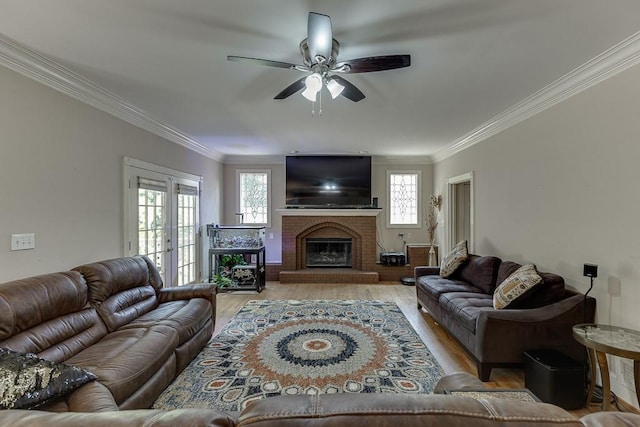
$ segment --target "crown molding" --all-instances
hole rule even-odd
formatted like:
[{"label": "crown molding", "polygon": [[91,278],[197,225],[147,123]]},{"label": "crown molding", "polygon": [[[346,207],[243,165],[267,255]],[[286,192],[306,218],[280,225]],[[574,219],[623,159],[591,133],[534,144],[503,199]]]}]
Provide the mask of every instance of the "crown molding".
[{"label": "crown molding", "polygon": [[399,165],[419,165],[432,164],[434,163],[432,157],[429,155],[407,156],[395,156],[373,155],[372,158],[372,163],[384,165],[384,164]]},{"label": "crown molding", "polygon": [[221,161],[223,157],[220,153],[211,150],[182,132],[152,117],[142,110],[128,103],[123,99],[39,53],[0,33],[0,64],[38,82],[48,86],[73,98],[90,105],[135,126],[189,149],[214,160]]},{"label": "crown molding", "polygon": [[640,63],[640,31],[614,46],[513,106],[489,120],[436,153],[433,157],[435,162],[441,161],[486,139],[575,95],[611,77],[620,72]]},{"label": "crown molding", "polygon": [[223,162],[224,164],[245,165],[276,165],[285,163],[285,155],[226,155]]}]

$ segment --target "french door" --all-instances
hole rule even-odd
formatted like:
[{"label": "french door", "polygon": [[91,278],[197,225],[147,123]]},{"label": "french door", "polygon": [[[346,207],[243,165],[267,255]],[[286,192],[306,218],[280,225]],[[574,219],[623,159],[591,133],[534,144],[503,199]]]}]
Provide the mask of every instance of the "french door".
[{"label": "french door", "polygon": [[125,232],[125,253],[132,255],[138,254],[147,255],[156,265],[162,276],[165,286],[180,286],[198,281],[201,269],[199,255],[200,240],[199,231],[199,205],[200,183],[199,177],[173,171],[143,162],[126,158],[125,163],[126,221]]}]

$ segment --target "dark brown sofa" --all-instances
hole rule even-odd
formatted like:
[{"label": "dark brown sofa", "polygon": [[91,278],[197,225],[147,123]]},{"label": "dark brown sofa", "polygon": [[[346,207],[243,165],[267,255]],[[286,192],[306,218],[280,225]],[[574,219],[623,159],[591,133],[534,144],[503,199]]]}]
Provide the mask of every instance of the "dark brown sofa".
[{"label": "dark brown sofa", "polygon": [[87,264],[66,272],[48,274],[0,284],[0,347],[26,353],[34,353],[41,358],[83,368],[95,374],[98,379],[49,404],[44,409],[57,412],[64,411],[91,412],[124,409],[147,408],[176,376],[199,352],[209,340],[214,330],[216,289],[214,285],[200,285],[175,288],[165,288],[155,266],[147,257],[137,256]]},{"label": "dark brown sofa", "polygon": [[418,309],[425,308],[438,323],[446,328],[475,359],[477,363],[478,375],[482,381],[488,381],[493,367],[518,365],[523,363],[524,351],[538,349],[554,349],[578,361],[584,361],[585,349],[572,337],[572,326],[579,323],[592,322],[595,314],[596,300],[588,296],[585,307],[584,295],[565,288],[564,279],[558,274],[538,272],[544,281],[524,298],[504,309],[496,310],[493,306],[493,293],[497,285],[519,268],[520,264],[489,256],[470,255],[466,262],[458,268],[450,278],[439,277],[439,267],[415,267],[415,275]]}]

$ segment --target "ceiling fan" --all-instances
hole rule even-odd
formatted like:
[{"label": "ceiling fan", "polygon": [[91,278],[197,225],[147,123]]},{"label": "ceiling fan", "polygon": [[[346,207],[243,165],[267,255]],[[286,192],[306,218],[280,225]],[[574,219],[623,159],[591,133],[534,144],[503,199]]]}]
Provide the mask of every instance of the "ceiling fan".
[{"label": "ceiling fan", "polygon": [[303,61],[302,65],[263,59],[235,56],[227,56],[228,61],[246,62],[266,66],[296,70],[308,73],[306,76],[296,81],[277,94],[273,99],[284,99],[303,89],[302,95],[311,101],[315,101],[318,94],[325,85],[333,98],[341,95],[355,102],[360,101],[366,97],[359,89],[338,74],[343,73],[359,73],[374,72],[402,68],[410,66],[411,56],[406,54],[368,57],[337,62],[340,45],[333,37],[330,17],[326,15],[310,12],[308,17],[307,38],[300,43],[300,49]]}]

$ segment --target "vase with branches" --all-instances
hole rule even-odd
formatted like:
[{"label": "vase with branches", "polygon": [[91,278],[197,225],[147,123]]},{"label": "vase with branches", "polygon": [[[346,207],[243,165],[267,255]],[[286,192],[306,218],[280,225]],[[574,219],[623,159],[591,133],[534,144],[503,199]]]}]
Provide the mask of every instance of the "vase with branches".
[{"label": "vase with branches", "polygon": [[429,252],[428,264],[431,266],[437,265],[436,254],[434,247],[435,231],[438,225],[437,218],[437,212],[441,205],[441,196],[430,195],[430,197],[428,209],[426,217],[426,223],[427,235],[430,247]]}]

